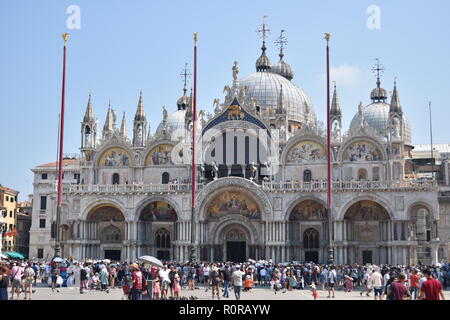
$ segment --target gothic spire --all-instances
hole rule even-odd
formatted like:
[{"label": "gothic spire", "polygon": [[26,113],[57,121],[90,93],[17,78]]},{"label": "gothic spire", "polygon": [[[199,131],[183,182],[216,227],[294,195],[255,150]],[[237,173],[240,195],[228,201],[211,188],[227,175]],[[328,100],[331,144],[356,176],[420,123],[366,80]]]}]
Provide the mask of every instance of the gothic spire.
[{"label": "gothic spire", "polygon": [[125,138],[129,137],[128,136],[127,130],[126,123],[125,111],[124,110],[121,124],[120,133],[120,135]]},{"label": "gothic spire", "polygon": [[281,86],[278,98],[277,105],[277,109],[276,113],[281,114],[285,112],[284,104],[283,93],[283,87],[281,84]]},{"label": "gothic spire", "polygon": [[91,91],[89,91],[89,96],[87,105],[85,115],[83,121],[84,122],[86,122],[95,121],[94,117],[92,104],[91,99]]},{"label": "gothic spire", "polygon": [[339,99],[337,94],[336,83],[334,83],[334,91],[331,105],[330,114],[333,116],[339,116],[342,114],[341,112]]},{"label": "gothic spire", "polygon": [[135,116],[134,121],[146,121],[146,114],[145,114],[143,101],[142,94],[142,90],[140,90],[140,94],[136,112]]},{"label": "gothic spire", "polygon": [[107,111],[105,123],[103,129],[103,135],[104,137],[109,134],[111,134],[114,132],[115,128],[115,115],[113,110],[112,110],[110,102],[109,103],[108,109]]},{"label": "gothic spire", "polygon": [[390,107],[389,112],[394,113],[402,113],[402,110],[398,93],[396,85],[396,78],[394,81],[394,87],[391,99]]}]

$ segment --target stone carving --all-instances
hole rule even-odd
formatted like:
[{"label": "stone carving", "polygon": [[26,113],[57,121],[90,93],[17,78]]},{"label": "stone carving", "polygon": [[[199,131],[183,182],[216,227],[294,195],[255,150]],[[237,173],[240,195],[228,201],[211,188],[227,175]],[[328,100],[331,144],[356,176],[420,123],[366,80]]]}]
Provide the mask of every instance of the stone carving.
[{"label": "stone carving", "polygon": [[382,160],[381,153],[377,147],[372,144],[368,142],[355,142],[348,147],[345,152],[343,159],[347,161],[378,161]]},{"label": "stone carving", "polygon": [[401,127],[400,120],[396,117],[394,117],[392,123],[392,129],[391,133],[393,138],[398,139],[400,138],[400,133]]},{"label": "stone carving", "polygon": [[239,71],[238,62],[236,61],[235,60],[234,65],[232,68],[233,78],[234,81],[238,81],[238,75]]}]

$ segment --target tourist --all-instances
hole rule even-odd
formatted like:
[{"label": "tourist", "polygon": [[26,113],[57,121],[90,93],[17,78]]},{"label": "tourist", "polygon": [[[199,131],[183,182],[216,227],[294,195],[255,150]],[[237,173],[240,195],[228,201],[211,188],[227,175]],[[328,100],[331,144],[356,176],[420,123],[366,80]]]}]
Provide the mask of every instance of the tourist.
[{"label": "tourist", "polygon": [[219,269],[216,267],[218,266],[213,265],[212,269],[209,275],[211,288],[212,290],[212,299],[214,299],[214,292],[216,292],[217,298],[219,300],[220,300],[219,291],[220,278]]},{"label": "tourist", "polygon": [[24,282],[25,290],[24,288],[25,294],[25,298],[23,299],[27,300],[27,294],[30,301],[32,298],[32,286],[35,280],[35,272],[31,264],[32,263],[29,263],[24,271]]},{"label": "tourist", "polygon": [[14,300],[14,291],[17,295],[17,300],[19,300],[19,298],[22,288],[22,276],[24,271],[22,267],[19,263],[14,263],[14,265],[11,270],[10,273],[10,277],[12,281],[11,290],[11,300]]},{"label": "tourist", "polygon": [[406,277],[404,273],[400,273],[390,285],[388,286],[387,295],[390,298],[387,300],[405,300],[403,299],[409,296],[410,296],[408,291],[404,283]]},{"label": "tourist", "polygon": [[430,270],[426,268],[423,272],[423,273],[427,279],[421,286],[419,299],[422,300],[441,300],[439,299],[445,300],[445,298],[442,285],[438,280],[433,278]]},{"label": "tourist", "polygon": [[131,274],[132,282],[132,289],[131,287],[132,300],[141,300],[141,296],[143,283],[143,278],[142,273],[139,269],[138,265],[136,263],[132,263],[134,264],[131,264],[132,276]]},{"label": "tourist", "polygon": [[226,264],[223,271],[222,271],[223,289],[223,297],[228,298],[229,298],[229,293],[228,289],[229,283],[231,279],[231,274],[229,270],[229,266],[227,265]]},{"label": "tourist", "polygon": [[105,265],[102,265],[100,272],[101,292],[102,291],[106,291],[106,293],[109,293],[108,285],[109,283],[109,274]]},{"label": "tourist", "polygon": [[410,276],[410,293],[412,297],[414,300],[418,299],[419,291],[419,277],[418,273],[416,269],[413,269]]},{"label": "tourist", "polygon": [[380,272],[378,268],[375,268],[374,272],[373,272],[368,281],[373,288],[374,290],[374,300],[381,300],[382,298],[383,284],[383,277]]},{"label": "tourist", "polygon": [[347,275],[344,275],[344,291],[347,292],[351,292],[353,289],[353,278]]},{"label": "tourist", "polygon": [[240,300],[240,292],[242,284],[242,278],[244,274],[240,269],[241,268],[240,265],[237,265],[236,267],[236,271],[233,272],[232,277],[232,282],[236,300]]},{"label": "tourist", "polygon": [[331,266],[329,271],[328,273],[327,280],[328,294],[327,298],[331,298],[330,297],[331,292],[333,294],[332,298],[335,298],[335,291],[336,275],[335,267]]},{"label": "tourist", "polygon": [[8,291],[7,291],[9,283],[8,270],[6,266],[4,265],[3,264],[0,268],[0,300],[8,300]]},{"label": "tourist", "polygon": [[209,291],[208,290],[209,284],[209,274],[211,270],[210,266],[207,263],[203,268],[203,281],[205,288],[205,292]]},{"label": "tourist", "polygon": [[180,299],[180,281],[180,277],[177,272],[174,277],[173,288],[174,299]]},{"label": "tourist", "polygon": [[310,285],[312,294],[314,300],[317,300],[318,296],[318,295],[315,284],[314,282]]},{"label": "tourist", "polygon": [[157,277],[154,281],[153,288],[153,299],[158,300],[159,300],[161,291],[160,285],[160,281]]},{"label": "tourist", "polygon": [[160,270],[158,275],[159,275],[161,282],[161,299],[167,299],[168,288],[170,283],[169,274],[170,270],[169,272],[167,265],[164,265],[162,269]]}]

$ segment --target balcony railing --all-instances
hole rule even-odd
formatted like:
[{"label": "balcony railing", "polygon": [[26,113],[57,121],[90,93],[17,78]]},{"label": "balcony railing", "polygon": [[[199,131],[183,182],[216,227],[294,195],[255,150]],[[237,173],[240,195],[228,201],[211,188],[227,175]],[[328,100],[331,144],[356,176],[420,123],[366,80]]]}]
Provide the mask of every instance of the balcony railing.
[{"label": "balcony railing", "polygon": [[187,192],[191,190],[191,184],[117,184],[113,185],[63,185],[63,193],[168,193]]},{"label": "balcony railing", "polygon": [[[75,184],[63,186],[63,192],[66,193],[182,193],[191,191],[191,184],[168,183],[170,184],[127,184],[105,185],[85,185]],[[437,183],[432,181],[415,182],[403,181],[333,181],[333,192],[362,192],[403,191],[428,191],[437,189]],[[327,188],[327,181],[321,181],[304,182],[298,181],[281,181],[273,182],[262,182],[261,186],[263,190],[270,192],[326,192]],[[199,183],[197,186],[197,191],[201,191],[206,184]]]},{"label": "balcony railing", "polygon": [[[339,192],[358,191],[365,192],[378,191],[376,192],[385,191],[429,191],[437,187],[437,183],[432,181],[415,182],[403,181],[332,181],[332,188],[333,192]],[[282,182],[263,182],[262,187],[264,190],[278,192],[276,191],[311,192],[326,192],[327,188],[327,181],[313,181],[309,182],[293,181],[284,181]]]}]

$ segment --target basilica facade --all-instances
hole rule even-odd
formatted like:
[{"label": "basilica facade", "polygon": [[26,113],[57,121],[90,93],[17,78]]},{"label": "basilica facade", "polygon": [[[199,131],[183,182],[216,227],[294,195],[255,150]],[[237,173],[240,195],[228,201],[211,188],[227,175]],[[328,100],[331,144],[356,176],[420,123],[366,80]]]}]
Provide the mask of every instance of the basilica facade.
[{"label": "basilica facade", "polygon": [[[340,125],[343,117],[335,84],[331,107],[333,211],[327,213],[327,152],[326,131],[316,118],[313,103],[304,91],[293,83],[294,71],[284,58],[282,45],[277,64],[271,64],[263,41],[262,51],[256,62],[256,72],[240,78],[238,62],[233,65],[229,84],[224,87],[224,100],[214,99],[212,113],[200,111],[198,123],[193,122],[192,96],[185,87],[172,113],[163,107],[161,123],[153,133],[149,127],[142,92],[139,97],[133,121],[133,137],[128,137],[125,113],[119,128],[116,113],[110,106],[102,129],[95,117],[90,95],[81,127],[81,157],[64,161],[63,207],[60,222],[56,227],[56,162],[35,167],[33,219],[30,244],[30,257],[49,258],[53,256],[56,232],[58,232],[64,257],[123,260],[131,261],[142,255],[152,255],[165,260],[188,261],[193,228],[197,259],[213,261],[243,261],[249,259],[271,259],[276,262],[299,261],[326,262],[330,228],[336,263],[431,263],[448,257],[448,225],[439,218],[450,214],[450,210],[440,200],[441,187],[434,181],[420,181],[410,176],[411,129],[394,82],[391,97],[382,86],[378,71],[376,85],[370,94],[370,103],[359,105],[347,131]],[[195,124],[198,132],[196,142],[197,176],[194,215],[191,219],[191,153],[192,129]]]}]

